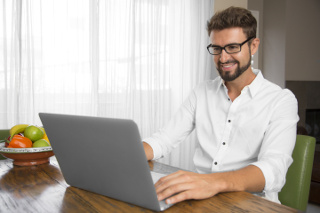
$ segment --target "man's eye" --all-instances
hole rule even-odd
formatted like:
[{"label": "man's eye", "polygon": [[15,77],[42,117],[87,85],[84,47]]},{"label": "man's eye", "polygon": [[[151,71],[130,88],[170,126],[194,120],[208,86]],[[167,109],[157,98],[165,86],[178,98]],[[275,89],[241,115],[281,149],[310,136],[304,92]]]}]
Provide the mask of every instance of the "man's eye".
[{"label": "man's eye", "polygon": [[239,48],[239,46],[237,45],[231,45],[226,47],[228,48],[226,49],[231,50],[235,50]]},{"label": "man's eye", "polygon": [[213,51],[220,51],[221,48],[220,47],[216,47],[214,46],[212,47]]}]

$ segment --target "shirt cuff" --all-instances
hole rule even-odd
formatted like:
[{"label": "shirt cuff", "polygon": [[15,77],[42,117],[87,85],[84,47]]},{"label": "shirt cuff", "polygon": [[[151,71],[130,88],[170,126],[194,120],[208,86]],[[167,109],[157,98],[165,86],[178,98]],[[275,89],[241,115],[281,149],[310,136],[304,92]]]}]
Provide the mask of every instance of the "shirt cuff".
[{"label": "shirt cuff", "polygon": [[265,178],[265,184],[264,191],[267,192],[280,192],[286,181],[286,174],[289,167],[293,161],[292,158],[289,157],[285,159],[280,159],[275,157],[272,159],[265,160],[260,160],[260,161],[252,163],[252,165],[254,165],[261,169],[262,172]]}]

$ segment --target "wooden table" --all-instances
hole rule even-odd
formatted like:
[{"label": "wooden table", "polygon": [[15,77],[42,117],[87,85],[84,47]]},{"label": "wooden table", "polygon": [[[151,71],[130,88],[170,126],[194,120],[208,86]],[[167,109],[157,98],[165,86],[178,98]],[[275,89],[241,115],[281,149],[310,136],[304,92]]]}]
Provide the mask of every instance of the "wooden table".
[{"label": "wooden table", "polygon": [[[77,213],[84,212],[152,212],[152,211],[116,200],[107,197],[69,186],[65,181],[62,175],[58,164],[55,157],[51,157],[50,163],[36,166],[26,167],[13,166],[12,161],[8,159],[0,161],[0,212],[25,213],[38,213],[75,212]],[[238,212],[297,212],[297,210],[264,199],[246,192],[232,192],[228,193],[221,193],[209,199],[196,201],[196,200],[185,201],[177,204],[166,210],[165,212]],[[150,162],[150,168],[155,171],[163,171],[170,172],[176,170],[175,168],[155,162]]]}]

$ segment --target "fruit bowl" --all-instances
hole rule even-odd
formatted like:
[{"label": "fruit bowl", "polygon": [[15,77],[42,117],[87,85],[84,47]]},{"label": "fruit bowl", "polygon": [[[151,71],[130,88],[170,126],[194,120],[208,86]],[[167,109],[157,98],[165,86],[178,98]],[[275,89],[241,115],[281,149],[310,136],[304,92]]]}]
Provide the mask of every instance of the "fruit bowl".
[{"label": "fruit bowl", "polygon": [[4,143],[0,143],[0,154],[7,158],[12,159],[13,159],[13,164],[19,166],[32,166],[47,163],[49,162],[49,158],[54,155],[53,151],[51,146],[47,147],[31,148],[6,148]]}]

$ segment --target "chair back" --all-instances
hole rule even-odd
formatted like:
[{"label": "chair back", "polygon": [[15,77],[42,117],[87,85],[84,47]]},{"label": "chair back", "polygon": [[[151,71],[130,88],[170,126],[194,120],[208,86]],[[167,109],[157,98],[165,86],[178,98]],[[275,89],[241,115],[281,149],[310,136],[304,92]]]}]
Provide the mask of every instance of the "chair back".
[{"label": "chair back", "polygon": [[284,186],[279,194],[279,199],[282,204],[302,211],[306,211],[307,206],[309,197],[311,179],[313,164],[315,148],[316,141],[314,137],[303,135],[297,135],[296,143],[292,154],[293,162],[289,168],[286,177],[286,182]]},{"label": "chair back", "polygon": [[[2,129],[4,130],[0,130],[0,140],[2,140],[10,136],[9,130],[10,131],[9,129]],[[7,158],[3,157],[0,153],[0,160],[5,159]]]}]

